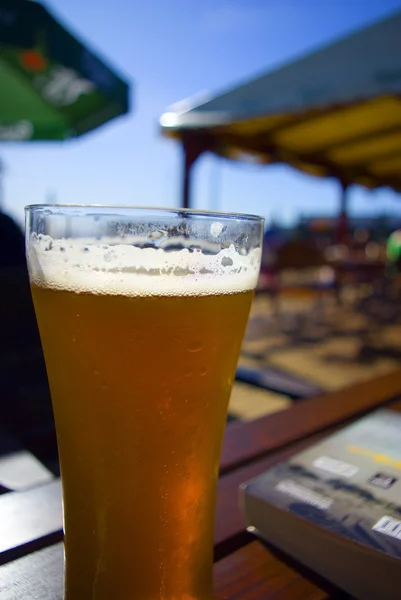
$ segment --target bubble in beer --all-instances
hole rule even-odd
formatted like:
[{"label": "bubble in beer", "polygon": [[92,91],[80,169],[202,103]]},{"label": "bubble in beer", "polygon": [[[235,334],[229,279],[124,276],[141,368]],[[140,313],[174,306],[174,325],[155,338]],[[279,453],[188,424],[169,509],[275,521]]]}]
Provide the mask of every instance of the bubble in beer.
[{"label": "bubble in beer", "polygon": [[233,264],[233,260],[231,258],[227,257],[223,257],[222,261],[221,262],[222,266],[226,267],[227,266],[232,266]]}]

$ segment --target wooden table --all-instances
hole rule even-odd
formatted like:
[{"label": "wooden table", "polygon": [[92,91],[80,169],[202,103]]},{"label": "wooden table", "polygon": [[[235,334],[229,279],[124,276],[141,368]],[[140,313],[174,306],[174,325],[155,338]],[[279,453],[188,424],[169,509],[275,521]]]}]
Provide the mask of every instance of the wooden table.
[{"label": "wooden table", "polygon": [[[380,406],[386,405],[401,411],[401,369],[366,383],[354,385],[345,390],[302,401],[287,410],[247,423],[234,422],[227,426],[221,464],[215,536],[215,600],[303,600],[344,599],[348,596],[286,556],[262,545],[245,530],[243,517],[238,507],[238,484],[259,474],[277,462],[358,417]],[[37,598],[43,600],[62,600],[62,548],[61,493],[60,483],[58,479],[25,492],[14,492],[0,496],[0,599],[5,600],[19,600]]]}]

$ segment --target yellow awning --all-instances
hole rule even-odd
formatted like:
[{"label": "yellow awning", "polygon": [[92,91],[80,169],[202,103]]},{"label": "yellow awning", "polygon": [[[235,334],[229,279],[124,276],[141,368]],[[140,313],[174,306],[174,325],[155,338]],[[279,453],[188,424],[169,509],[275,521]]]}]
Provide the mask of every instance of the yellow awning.
[{"label": "yellow awning", "polygon": [[262,164],[285,163],[311,175],[336,177],[345,185],[356,183],[371,188],[385,185],[401,192],[401,11],[390,17],[331,45],[268,74],[225,92],[195,106],[180,104],[161,115],[162,134],[181,140],[186,144],[196,142],[201,151],[210,151],[231,159],[258,162]]}]

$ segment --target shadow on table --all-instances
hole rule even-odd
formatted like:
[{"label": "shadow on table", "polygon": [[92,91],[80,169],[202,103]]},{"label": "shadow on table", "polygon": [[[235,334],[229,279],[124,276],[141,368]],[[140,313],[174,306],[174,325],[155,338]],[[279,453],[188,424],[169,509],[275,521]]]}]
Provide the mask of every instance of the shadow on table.
[{"label": "shadow on table", "polygon": [[282,562],[305,578],[313,583],[317,587],[327,594],[330,599],[335,600],[353,600],[352,596],[339,588],[312,570],[296,561],[286,554],[264,540],[260,538],[256,538],[267,550],[281,562]]}]

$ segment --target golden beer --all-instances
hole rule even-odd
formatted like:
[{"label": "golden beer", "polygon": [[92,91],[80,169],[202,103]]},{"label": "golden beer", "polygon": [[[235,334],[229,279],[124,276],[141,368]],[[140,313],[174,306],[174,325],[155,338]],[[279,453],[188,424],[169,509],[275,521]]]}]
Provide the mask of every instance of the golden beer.
[{"label": "golden beer", "polygon": [[241,343],[252,299],[252,292],[195,296],[159,296],[137,297],[82,294],[33,286],[32,290],[47,366],[56,422],[62,473],[65,512],[66,574],[66,599],[71,600],[134,600],[208,600],[212,598],[212,556],[216,482],[227,407]]},{"label": "golden beer", "polygon": [[[118,222],[113,208],[105,217],[104,209],[84,207],[32,207],[28,212],[28,259],[31,287],[47,368],[57,431],[63,492],[65,543],[65,600],[213,600],[212,576],[214,519],[219,460],[229,398],[260,264],[261,220],[256,218],[245,237],[240,235],[246,221],[206,215],[188,213],[190,235],[186,234],[181,214],[172,213],[178,224],[162,230],[152,223],[132,222],[133,209],[118,209]],[[179,249],[166,250],[140,246],[125,235],[126,229],[142,236],[147,226],[150,235],[179,240]],[[89,222],[119,235],[111,240],[101,235],[82,239],[82,232]],[[44,235],[38,231],[61,228],[65,217],[68,237]],[[252,241],[248,248],[226,244],[230,237]],[[68,214],[78,212],[80,234],[74,237],[74,220]],[[215,240],[222,231],[221,245]],[[102,216],[93,220],[96,209]],[[194,246],[188,249],[193,234]]]}]

